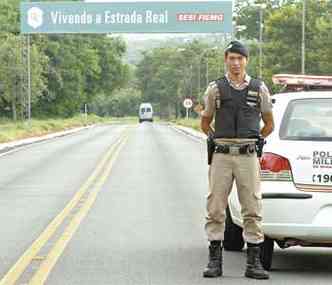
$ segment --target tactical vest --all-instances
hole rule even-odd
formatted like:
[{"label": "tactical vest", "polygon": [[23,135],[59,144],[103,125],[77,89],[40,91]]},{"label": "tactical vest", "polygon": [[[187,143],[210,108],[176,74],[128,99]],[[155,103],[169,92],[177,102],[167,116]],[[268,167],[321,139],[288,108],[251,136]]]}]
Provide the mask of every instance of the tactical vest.
[{"label": "tactical vest", "polygon": [[251,79],[247,88],[241,90],[237,90],[233,88],[225,77],[217,80],[217,84],[219,91],[219,96],[216,97],[215,130],[215,138],[251,138],[258,137],[260,129],[260,122],[261,118],[260,105],[261,102],[259,94],[261,83],[261,81],[257,79]]}]

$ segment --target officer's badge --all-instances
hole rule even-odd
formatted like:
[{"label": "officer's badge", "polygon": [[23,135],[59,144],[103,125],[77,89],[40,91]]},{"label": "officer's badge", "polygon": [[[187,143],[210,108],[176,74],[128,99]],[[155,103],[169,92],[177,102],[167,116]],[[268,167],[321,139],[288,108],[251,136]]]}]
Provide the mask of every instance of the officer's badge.
[{"label": "officer's badge", "polygon": [[232,48],[233,47],[233,43],[231,43],[227,46],[226,50],[228,50]]}]

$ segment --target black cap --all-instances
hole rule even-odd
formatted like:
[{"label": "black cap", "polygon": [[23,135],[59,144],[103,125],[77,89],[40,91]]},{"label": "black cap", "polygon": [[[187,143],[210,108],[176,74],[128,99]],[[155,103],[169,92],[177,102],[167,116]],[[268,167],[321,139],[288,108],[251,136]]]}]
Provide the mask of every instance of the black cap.
[{"label": "black cap", "polygon": [[232,52],[240,54],[248,58],[249,54],[249,52],[247,48],[240,42],[238,41],[231,41],[227,46],[225,50],[225,55],[228,52]]}]

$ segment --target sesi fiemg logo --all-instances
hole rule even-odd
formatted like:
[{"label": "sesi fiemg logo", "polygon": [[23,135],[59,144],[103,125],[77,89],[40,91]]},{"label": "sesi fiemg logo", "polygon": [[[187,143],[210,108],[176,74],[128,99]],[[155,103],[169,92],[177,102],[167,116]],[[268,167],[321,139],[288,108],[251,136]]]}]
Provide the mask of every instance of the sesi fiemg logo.
[{"label": "sesi fiemg logo", "polygon": [[27,19],[28,23],[28,25],[35,29],[39,28],[43,23],[43,12],[40,8],[36,7],[33,7],[29,9],[27,15],[28,15]]},{"label": "sesi fiemg logo", "polygon": [[224,20],[224,14],[222,13],[178,13],[176,16],[178,22],[223,22]]}]

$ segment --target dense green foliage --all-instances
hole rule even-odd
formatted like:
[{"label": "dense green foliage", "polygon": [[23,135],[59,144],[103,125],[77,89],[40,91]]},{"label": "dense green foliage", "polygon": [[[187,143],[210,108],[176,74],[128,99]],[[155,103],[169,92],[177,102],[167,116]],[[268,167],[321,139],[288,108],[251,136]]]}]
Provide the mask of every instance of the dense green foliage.
[{"label": "dense green foliage", "polygon": [[[186,114],[182,104],[184,98],[191,97],[195,103],[202,102],[203,94],[208,82],[221,76],[224,72],[223,54],[224,46],[231,38],[219,36],[219,42],[196,40],[182,44],[175,44],[171,40],[163,46],[145,51],[142,60],[133,68],[123,63],[126,47],[124,41],[119,38],[102,35],[32,35],[31,40],[31,97],[33,117],[69,117],[83,111],[86,105],[88,111],[104,116],[115,116],[136,115],[139,103],[143,101],[153,102],[155,111],[163,117],[182,117]],[[263,40],[263,78],[272,90],[271,77],[277,73],[301,73],[301,62],[302,0],[236,0],[234,8],[234,20],[240,29],[235,28],[235,37],[247,43],[250,48],[250,58],[248,71],[253,77],[259,74],[259,7],[252,4],[262,3],[266,4],[263,14],[264,21]],[[22,42],[24,37],[19,34],[19,0],[1,0],[0,5],[0,117],[19,119],[25,118],[26,90],[22,89],[27,67],[22,58]],[[332,0],[306,0],[307,5],[306,22],[306,74],[332,75]],[[215,39],[217,35],[210,35]]]},{"label": "dense green foliage", "polygon": [[[32,35],[31,40],[31,95],[32,113],[34,117],[48,117],[52,116],[69,117],[84,110],[84,105],[95,105],[101,97],[107,100],[116,94],[118,89],[126,83],[128,78],[128,66],[121,61],[126,49],[125,43],[121,39],[102,35]],[[24,105],[27,99],[26,90],[21,90],[24,86],[23,75],[27,74],[27,66],[22,55],[22,49],[24,37],[19,34],[19,0],[0,1],[0,115],[20,119],[24,118]]]},{"label": "dense green foliage", "polygon": [[176,117],[183,113],[182,103],[184,98],[192,98],[195,102],[201,99],[201,92],[206,86],[206,66],[208,61],[209,78],[216,78],[221,72],[223,68],[221,60],[215,60],[221,58],[220,51],[213,48],[209,48],[209,46],[198,41],[194,41],[181,47],[162,47],[145,53],[142,61],[138,64],[136,74],[139,80],[138,86],[142,92],[144,101],[154,102],[157,111],[163,117],[169,117],[175,112]]},{"label": "dense green foliage", "polygon": [[[176,49],[172,47],[166,47],[146,52],[143,59],[139,64],[137,70],[137,76],[141,82],[139,86],[145,99],[153,102],[162,109],[167,109],[166,115],[179,115],[179,109],[184,111],[180,104],[185,97],[190,97],[195,101],[201,101],[206,84],[206,62],[208,62],[208,79],[212,80],[221,76],[223,72],[223,45],[219,45],[219,49],[215,50],[213,45],[208,46],[195,41]],[[263,12],[264,17],[263,44],[263,78],[272,90],[276,90],[276,86],[272,86],[272,75],[278,73],[288,73],[301,74],[302,1],[290,0],[261,0],[254,3],[265,3],[266,7]],[[325,75],[332,75],[332,0],[307,0],[306,23],[306,74]],[[251,75],[257,77],[259,73],[259,7],[253,5],[253,0],[237,0],[235,6],[234,17],[238,27],[246,28],[236,32],[236,38],[246,42],[250,49],[250,57],[248,71]]]}]

